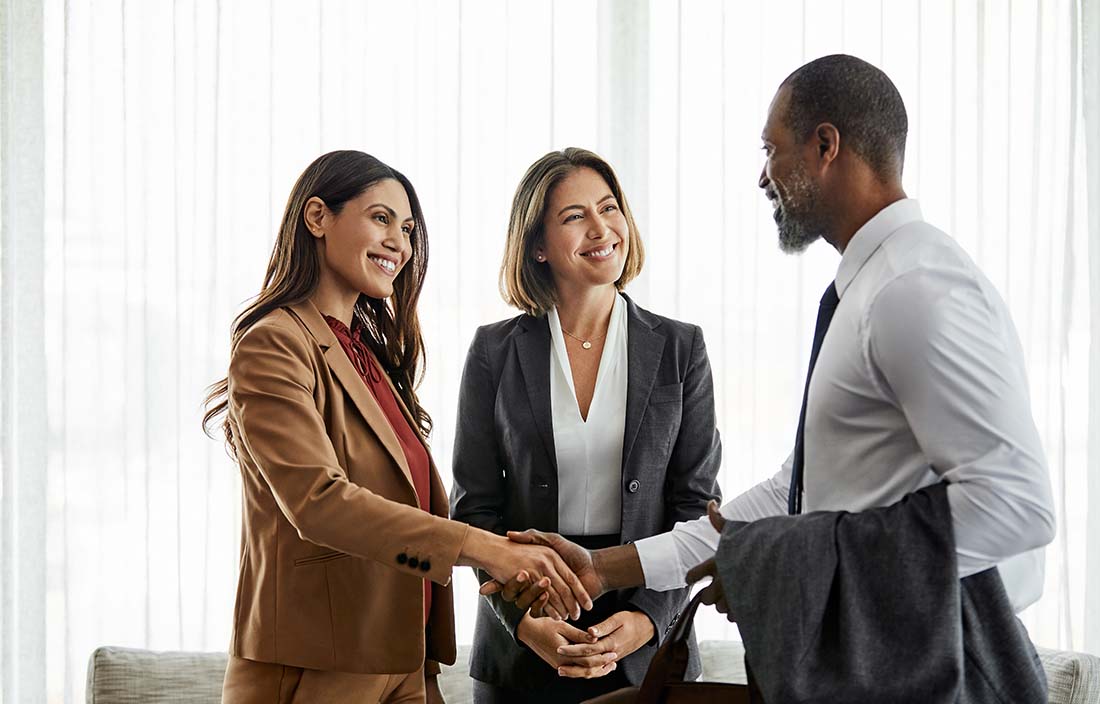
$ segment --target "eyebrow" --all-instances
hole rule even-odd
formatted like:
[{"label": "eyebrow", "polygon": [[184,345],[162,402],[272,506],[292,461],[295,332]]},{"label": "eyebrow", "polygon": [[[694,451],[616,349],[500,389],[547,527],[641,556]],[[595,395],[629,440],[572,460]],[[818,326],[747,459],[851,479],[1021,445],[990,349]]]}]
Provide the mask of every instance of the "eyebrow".
[{"label": "eyebrow", "polygon": [[[387,205],[383,203],[374,203],[366,207],[366,211],[376,207],[380,207],[384,209],[392,218],[396,219],[397,215],[395,211]],[[409,216],[402,221],[404,222],[408,222],[412,221],[415,222],[415,217]]]},{"label": "eyebrow", "polygon": [[[568,210],[575,209],[583,210],[585,208],[580,205],[569,205],[564,207],[559,211],[557,215],[560,216]],[[597,206],[601,204],[609,199],[615,200],[615,196],[613,194],[609,193],[602,198],[597,202]]]}]

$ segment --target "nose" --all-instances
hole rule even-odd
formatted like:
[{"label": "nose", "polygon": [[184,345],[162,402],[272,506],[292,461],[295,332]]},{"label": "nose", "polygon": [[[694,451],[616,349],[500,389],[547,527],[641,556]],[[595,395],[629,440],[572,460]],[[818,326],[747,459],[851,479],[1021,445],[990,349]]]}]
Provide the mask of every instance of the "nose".
[{"label": "nose", "polygon": [[387,229],[386,236],[382,242],[383,247],[394,252],[401,252],[405,247],[405,240],[401,228],[401,224],[396,223]]},{"label": "nose", "polygon": [[770,182],[766,172],[766,166],[762,168],[758,181],[758,187],[762,189],[766,188]]},{"label": "nose", "polygon": [[598,240],[610,236],[611,232],[610,227],[605,220],[605,216],[590,219],[592,224],[587,235],[588,239]]}]

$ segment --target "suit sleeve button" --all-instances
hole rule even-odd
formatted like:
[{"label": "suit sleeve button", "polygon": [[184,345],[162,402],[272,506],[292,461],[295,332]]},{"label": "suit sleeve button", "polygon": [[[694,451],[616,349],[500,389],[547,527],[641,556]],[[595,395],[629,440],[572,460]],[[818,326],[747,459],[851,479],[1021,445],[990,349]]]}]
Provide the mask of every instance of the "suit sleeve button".
[{"label": "suit sleeve button", "polygon": [[403,552],[396,555],[396,560],[398,564],[403,565],[408,562],[408,556]]},{"label": "suit sleeve button", "polygon": [[629,481],[628,488],[629,493],[635,493],[639,490],[640,486],[640,482],[636,479]]},{"label": "suit sleeve button", "polygon": [[420,563],[419,567],[421,571],[426,572],[430,571],[431,567],[431,561],[425,560]]},{"label": "suit sleeve button", "polygon": [[407,563],[409,567],[415,569],[419,564],[419,560],[415,557],[409,558]]}]

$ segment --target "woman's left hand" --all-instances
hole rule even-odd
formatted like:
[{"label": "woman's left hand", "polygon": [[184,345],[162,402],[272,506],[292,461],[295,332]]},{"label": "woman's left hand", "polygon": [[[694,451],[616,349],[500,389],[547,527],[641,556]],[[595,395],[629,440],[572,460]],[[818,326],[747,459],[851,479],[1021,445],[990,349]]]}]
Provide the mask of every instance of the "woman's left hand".
[{"label": "woman's left hand", "polygon": [[[613,651],[619,660],[634,652],[652,639],[655,633],[654,624],[646,614],[636,611],[619,611],[604,621],[589,628],[588,632],[599,639],[594,643],[585,643],[565,645],[558,648],[558,653],[568,657],[587,657]],[[566,665],[561,669],[565,670],[570,666]]]},{"label": "woman's left hand", "polygon": [[429,675],[425,677],[426,697],[427,704],[446,704],[439,686],[437,675]]}]

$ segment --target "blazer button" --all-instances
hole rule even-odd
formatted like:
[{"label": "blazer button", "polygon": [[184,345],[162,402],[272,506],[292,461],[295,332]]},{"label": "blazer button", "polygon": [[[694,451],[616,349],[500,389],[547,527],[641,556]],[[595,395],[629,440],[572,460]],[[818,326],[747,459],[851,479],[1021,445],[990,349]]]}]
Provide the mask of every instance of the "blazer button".
[{"label": "blazer button", "polygon": [[418,567],[419,561],[416,557],[412,557],[408,559],[408,566],[414,569]]},{"label": "blazer button", "polygon": [[408,562],[408,556],[403,552],[397,555],[396,560],[398,564],[403,565]]},{"label": "blazer button", "polygon": [[635,493],[639,490],[640,486],[640,482],[636,479],[629,481],[628,488],[629,493]]},{"label": "blazer button", "polygon": [[431,567],[431,561],[425,560],[420,563],[419,567],[421,571],[426,572],[430,571]]}]

